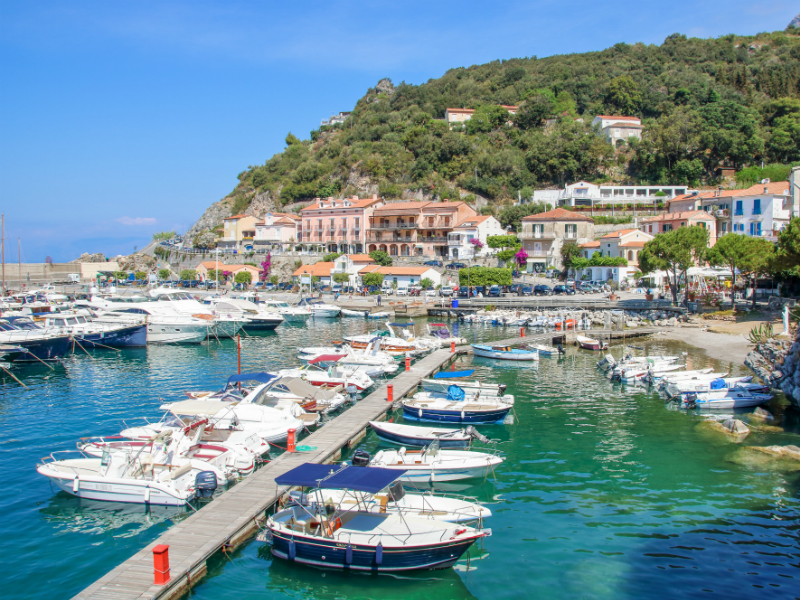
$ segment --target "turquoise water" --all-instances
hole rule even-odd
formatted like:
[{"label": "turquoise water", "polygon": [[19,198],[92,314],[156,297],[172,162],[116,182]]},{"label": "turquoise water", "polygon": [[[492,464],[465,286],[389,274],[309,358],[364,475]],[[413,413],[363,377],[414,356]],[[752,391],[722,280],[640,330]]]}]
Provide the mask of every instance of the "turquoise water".
[{"label": "turquoise water", "polygon": [[[696,415],[669,410],[655,393],[610,383],[594,368],[597,355],[571,349],[567,359],[543,359],[539,367],[479,359],[461,359],[458,366],[474,365],[483,380],[506,383],[517,399],[514,425],[481,427],[507,457],[492,480],[444,483],[441,491],[471,496],[491,507],[493,535],[452,569],[399,576],[346,574],[320,571],[273,559],[265,545],[253,541],[229,556],[217,556],[209,566],[209,575],[191,594],[199,598],[483,598],[639,598],[686,597],[784,598],[800,596],[800,500],[800,474],[755,461],[721,435],[707,430]],[[44,368],[25,371],[29,391],[8,383],[0,389],[0,444],[6,491],[1,501],[0,537],[8,542],[1,580],[7,598],[70,597],[186,515],[183,511],[80,502],[63,493],[53,494],[47,481],[34,472],[37,460],[51,451],[71,449],[79,436],[117,432],[124,418],[157,415],[160,400],[178,399],[185,389],[216,387],[236,369],[236,352],[232,341],[196,348],[160,347],[71,358],[54,373]],[[371,327],[361,320],[348,320],[304,326],[282,326],[276,334],[243,340],[243,371],[295,365],[294,350]],[[776,400],[769,408],[784,418],[786,432],[752,433],[744,445],[799,444],[798,414]],[[707,358],[683,344],[636,343],[652,352],[687,351],[691,367],[741,368]],[[461,334],[471,340],[506,338],[510,333],[489,327],[461,326]],[[373,453],[379,446],[373,433],[360,446]]]}]

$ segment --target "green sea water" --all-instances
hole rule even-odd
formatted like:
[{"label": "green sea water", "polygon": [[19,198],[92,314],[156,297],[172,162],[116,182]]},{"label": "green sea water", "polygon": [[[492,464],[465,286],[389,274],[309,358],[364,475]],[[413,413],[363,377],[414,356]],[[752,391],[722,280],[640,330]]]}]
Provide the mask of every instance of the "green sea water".
[{"label": "green sea water", "polygon": [[[209,575],[190,592],[196,598],[384,598],[389,599],[524,598],[789,598],[800,597],[800,473],[774,462],[754,459],[741,445],[800,444],[800,416],[779,398],[768,407],[779,419],[780,429],[753,433],[739,445],[704,426],[699,415],[671,409],[651,390],[610,383],[594,366],[598,355],[572,348],[565,359],[543,359],[538,366],[462,358],[456,368],[471,367],[484,382],[506,383],[516,399],[514,424],[483,426],[480,431],[494,439],[507,460],[486,480],[438,484],[439,492],[470,496],[490,507],[494,515],[485,523],[494,533],[452,569],[401,575],[346,574],[309,568],[273,558],[265,545],[254,540],[229,555],[216,555],[209,565]],[[72,448],[77,436],[117,432],[122,420],[142,415],[157,416],[160,399],[176,399],[185,389],[217,387],[237,366],[232,342],[197,348],[148,348],[115,356],[110,353],[71,358],[63,369],[50,373],[44,368],[27,374],[28,392],[6,382],[0,390],[0,449],[7,488],[1,503],[0,535],[15,548],[6,554],[0,581],[9,598],[70,597],[186,515],[181,511],[83,502],[56,492],[34,472],[37,459],[50,451]],[[280,328],[275,334],[243,340],[243,371],[296,365],[295,348],[339,338],[348,331],[365,331],[370,325],[355,319]],[[690,369],[705,366],[743,371],[743,367],[705,358],[703,353],[680,343],[636,342],[638,353],[686,352]],[[461,325],[459,334],[472,341],[509,337],[510,333],[493,327]],[[381,445],[371,432],[359,447],[374,453]]]}]

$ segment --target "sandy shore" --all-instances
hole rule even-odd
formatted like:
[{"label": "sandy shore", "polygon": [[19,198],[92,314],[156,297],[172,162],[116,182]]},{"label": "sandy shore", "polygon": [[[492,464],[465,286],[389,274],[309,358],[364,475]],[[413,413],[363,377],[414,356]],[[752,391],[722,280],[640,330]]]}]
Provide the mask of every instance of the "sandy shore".
[{"label": "sandy shore", "polygon": [[734,362],[743,363],[748,353],[752,350],[753,346],[745,336],[732,334],[716,333],[694,328],[676,328],[672,329],[666,329],[664,335],[656,335],[653,339],[667,339],[681,341],[704,350],[712,358]]}]

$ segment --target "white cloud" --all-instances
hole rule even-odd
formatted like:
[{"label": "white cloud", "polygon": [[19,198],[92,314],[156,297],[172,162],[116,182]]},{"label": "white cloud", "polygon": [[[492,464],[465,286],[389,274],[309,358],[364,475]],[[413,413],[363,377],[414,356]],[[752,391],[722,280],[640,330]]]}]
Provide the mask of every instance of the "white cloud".
[{"label": "white cloud", "polygon": [[126,216],[118,219],[117,218],[117,222],[127,226],[153,225],[158,221],[154,218],[144,217],[139,217],[133,218]]}]

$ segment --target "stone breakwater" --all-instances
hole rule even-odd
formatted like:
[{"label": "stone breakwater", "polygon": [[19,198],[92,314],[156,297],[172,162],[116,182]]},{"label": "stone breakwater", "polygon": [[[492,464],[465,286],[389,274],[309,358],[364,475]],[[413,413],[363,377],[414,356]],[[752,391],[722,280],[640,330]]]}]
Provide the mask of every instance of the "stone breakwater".
[{"label": "stone breakwater", "polygon": [[773,339],[757,344],[755,349],[748,354],[745,363],[756,375],[773,388],[781,390],[790,401],[800,407],[800,337],[796,337],[794,341]]},{"label": "stone breakwater", "polygon": [[496,320],[501,324],[507,324],[516,323],[520,320],[527,319],[532,322],[542,319],[550,320],[569,319],[574,319],[586,322],[586,327],[595,327],[620,329],[624,327],[631,329],[650,326],[665,327],[676,327],[680,324],[688,322],[688,317],[684,313],[651,309],[633,310],[629,309],[621,310],[594,310],[583,308],[571,309],[570,308],[545,310],[501,309],[485,311],[479,311],[473,314],[459,317],[464,321],[471,322],[492,322]]}]

